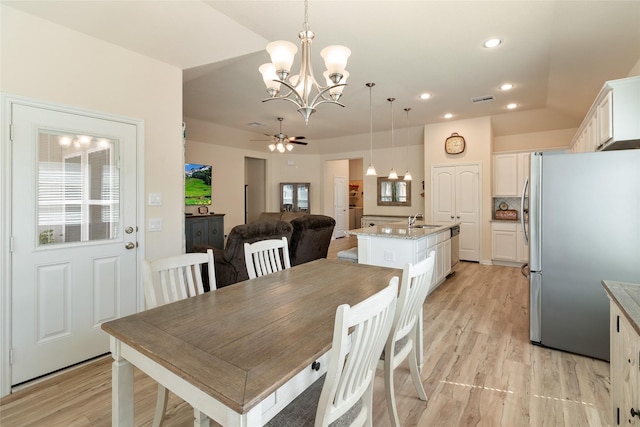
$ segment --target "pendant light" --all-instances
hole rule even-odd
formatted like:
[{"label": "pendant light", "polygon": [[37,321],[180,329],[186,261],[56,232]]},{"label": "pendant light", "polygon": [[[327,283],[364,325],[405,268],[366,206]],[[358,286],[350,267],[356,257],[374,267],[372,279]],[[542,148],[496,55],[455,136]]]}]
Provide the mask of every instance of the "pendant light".
[{"label": "pendant light", "polygon": [[369,89],[370,95],[370,163],[368,167],[366,172],[366,176],[377,176],[375,168],[373,165],[373,156],[372,154],[373,138],[372,103],[372,87],[375,86],[375,83],[366,83],[366,85]]},{"label": "pendant light", "polygon": [[392,167],[390,172],[387,179],[394,180],[398,179],[398,175],[393,166],[394,160],[394,132],[393,109],[393,103],[395,100],[395,98],[390,98],[386,99],[390,102],[391,118],[391,131],[392,153]]},{"label": "pendant light", "polygon": [[406,132],[407,138],[407,170],[404,176],[404,181],[411,181],[412,179],[411,172],[410,174],[409,167],[410,160],[409,153],[409,112],[412,108],[405,108],[404,111],[406,112],[407,122]]}]

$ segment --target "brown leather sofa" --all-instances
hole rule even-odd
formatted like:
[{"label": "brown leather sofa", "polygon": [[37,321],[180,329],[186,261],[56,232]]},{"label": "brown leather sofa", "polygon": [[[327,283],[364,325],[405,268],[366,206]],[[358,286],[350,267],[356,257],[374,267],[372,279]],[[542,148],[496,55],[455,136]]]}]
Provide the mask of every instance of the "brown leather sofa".
[{"label": "brown leather sofa", "polygon": [[[291,224],[285,221],[275,220],[257,220],[251,223],[234,226],[228,235],[224,249],[213,248],[215,265],[216,286],[219,288],[248,279],[244,255],[244,243],[252,243],[258,241],[270,239],[279,239],[285,236],[290,241],[292,236],[293,228]],[[205,245],[200,245],[193,248],[193,252],[203,252],[212,247]],[[208,282],[205,286],[205,290],[207,290]]]},{"label": "brown leather sofa", "polygon": [[[236,226],[229,233],[224,249],[212,248],[206,245],[194,246],[194,252],[203,252],[210,248],[214,250],[216,284],[218,288],[248,279],[244,256],[244,243],[252,243],[261,240],[287,238],[289,242],[289,249],[291,264],[293,266],[321,258],[326,258],[329,246],[335,225],[335,220],[328,216],[302,213],[282,212],[262,212],[258,219],[250,223]],[[205,283],[205,290],[208,290],[208,283]]]}]

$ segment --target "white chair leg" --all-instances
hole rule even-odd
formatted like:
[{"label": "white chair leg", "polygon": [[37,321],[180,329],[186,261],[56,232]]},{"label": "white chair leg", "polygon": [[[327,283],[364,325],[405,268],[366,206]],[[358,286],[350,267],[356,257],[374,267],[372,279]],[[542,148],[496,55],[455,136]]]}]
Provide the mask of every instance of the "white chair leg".
[{"label": "white chair leg", "polygon": [[411,376],[415,387],[420,399],[427,402],[427,396],[422,383],[420,375],[420,370],[418,364],[417,347],[414,345],[409,355],[409,363]]},{"label": "white chair leg", "polygon": [[194,427],[208,427],[210,426],[209,419],[206,415],[197,409],[194,408]]},{"label": "white chair leg", "polygon": [[154,415],[153,423],[153,427],[160,427],[163,423],[167,406],[168,400],[168,392],[166,388],[158,383],[158,392],[157,396],[156,409]]},{"label": "white chair leg", "polygon": [[[389,416],[393,427],[400,427],[400,425],[395,398],[393,376],[393,368],[391,364],[392,362],[391,358],[389,357],[389,353],[386,353],[384,363],[384,374],[385,388],[386,398]],[[388,350],[388,346],[384,351]]]}]

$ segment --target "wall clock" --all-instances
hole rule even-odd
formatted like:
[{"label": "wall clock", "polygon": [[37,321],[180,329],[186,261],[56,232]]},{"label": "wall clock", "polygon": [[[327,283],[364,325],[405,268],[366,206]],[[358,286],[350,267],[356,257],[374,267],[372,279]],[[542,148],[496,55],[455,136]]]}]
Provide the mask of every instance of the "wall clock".
[{"label": "wall clock", "polygon": [[464,137],[454,132],[445,141],[445,152],[448,154],[459,154],[465,151],[466,145]]}]

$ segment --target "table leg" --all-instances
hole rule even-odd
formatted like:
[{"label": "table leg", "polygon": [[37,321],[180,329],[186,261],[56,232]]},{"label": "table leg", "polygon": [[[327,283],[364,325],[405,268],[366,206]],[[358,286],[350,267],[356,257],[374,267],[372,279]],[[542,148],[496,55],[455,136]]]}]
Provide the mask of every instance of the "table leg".
[{"label": "table leg", "polygon": [[210,427],[210,424],[209,419],[205,414],[198,410],[198,409],[194,408],[194,427]]},{"label": "table leg", "polygon": [[120,342],[111,336],[111,349],[114,360],[112,364],[112,426],[117,427],[129,427],[134,425],[134,399],[133,392],[134,378],[133,365],[120,355]]}]

